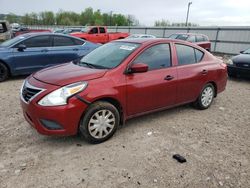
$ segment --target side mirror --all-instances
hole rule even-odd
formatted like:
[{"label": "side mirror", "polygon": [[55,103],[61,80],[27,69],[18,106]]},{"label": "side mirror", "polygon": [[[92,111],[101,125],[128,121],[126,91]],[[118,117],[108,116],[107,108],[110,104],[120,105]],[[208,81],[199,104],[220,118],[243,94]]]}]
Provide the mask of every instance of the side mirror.
[{"label": "side mirror", "polygon": [[244,52],[244,50],[240,51],[240,54],[243,54]]},{"label": "side mirror", "polygon": [[134,64],[129,68],[128,73],[141,73],[149,71],[148,70],[148,65],[143,63],[136,63],[138,64]]},{"label": "side mirror", "polygon": [[19,46],[18,44],[17,50],[20,51],[24,51],[26,49],[26,45],[22,44],[20,44]]}]

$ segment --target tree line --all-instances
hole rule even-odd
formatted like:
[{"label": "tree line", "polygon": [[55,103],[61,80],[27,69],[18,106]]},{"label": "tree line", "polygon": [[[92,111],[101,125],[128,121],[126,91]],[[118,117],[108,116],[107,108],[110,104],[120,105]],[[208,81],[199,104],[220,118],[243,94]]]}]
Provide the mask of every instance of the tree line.
[{"label": "tree line", "polygon": [[[185,27],[186,25],[186,23],[182,22],[172,22],[172,23],[168,20],[161,19],[163,20],[159,20],[155,21],[154,26],[159,27],[159,26],[164,27],[170,26],[179,27]],[[200,25],[193,23],[192,23],[189,22],[187,25],[189,27],[196,27]]]},{"label": "tree line", "polygon": [[66,11],[60,10],[59,12],[55,13],[51,11],[46,11],[38,13],[33,12],[31,13],[27,13],[23,16],[19,16],[14,14],[9,14],[5,16],[5,19],[9,21],[11,23],[20,23],[26,25],[76,25],[97,25],[120,26],[134,26],[139,25],[139,21],[132,15],[127,15],[112,13],[113,12],[107,13],[102,13],[100,9],[99,9],[95,11],[90,7],[79,13],[78,13],[71,11]]}]

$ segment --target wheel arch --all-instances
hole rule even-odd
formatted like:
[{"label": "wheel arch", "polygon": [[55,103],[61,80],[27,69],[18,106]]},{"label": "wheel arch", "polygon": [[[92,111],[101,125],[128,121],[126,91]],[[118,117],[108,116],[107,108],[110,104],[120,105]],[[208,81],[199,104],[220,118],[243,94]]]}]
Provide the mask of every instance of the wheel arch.
[{"label": "wheel arch", "polygon": [[124,122],[124,110],[122,104],[116,99],[112,97],[102,97],[100,98],[99,98],[92,102],[90,103],[93,103],[101,101],[107,102],[115,106],[117,109],[120,115],[120,123],[123,124]]},{"label": "wheel arch", "polygon": [[11,70],[8,64],[4,61],[0,59],[0,63],[2,63],[7,67],[9,76],[11,76]]}]

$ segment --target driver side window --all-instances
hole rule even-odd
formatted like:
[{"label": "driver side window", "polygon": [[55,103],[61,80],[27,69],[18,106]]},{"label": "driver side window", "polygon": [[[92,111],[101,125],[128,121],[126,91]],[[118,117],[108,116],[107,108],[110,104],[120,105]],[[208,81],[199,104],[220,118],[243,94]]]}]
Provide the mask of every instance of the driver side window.
[{"label": "driver side window", "polygon": [[35,36],[37,37],[33,37],[21,42],[22,43],[19,43],[16,47],[21,44],[25,45],[27,48],[40,47],[51,47],[52,45],[52,41],[50,36]]},{"label": "driver side window", "polygon": [[97,34],[98,33],[98,29],[99,28],[95,27],[91,29],[89,33],[92,34]]},{"label": "driver side window", "polygon": [[157,44],[145,50],[135,59],[133,63],[135,64],[139,63],[143,63],[148,65],[148,70],[154,70],[159,69],[166,68],[171,66],[171,60],[170,49],[170,45],[168,44]]}]

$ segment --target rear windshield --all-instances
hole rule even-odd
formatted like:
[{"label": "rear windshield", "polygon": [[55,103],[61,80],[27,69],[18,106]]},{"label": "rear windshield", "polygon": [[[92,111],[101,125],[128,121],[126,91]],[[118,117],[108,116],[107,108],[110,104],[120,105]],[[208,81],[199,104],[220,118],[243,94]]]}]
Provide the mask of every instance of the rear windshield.
[{"label": "rear windshield", "polygon": [[136,43],[120,42],[111,42],[101,46],[82,58],[79,64],[81,66],[89,65],[98,68],[98,67],[103,68],[111,69],[121,64],[123,60],[131,54],[134,50],[138,48],[140,44]]},{"label": "rear windshield", "polygon": [[173,39],[186,40],[187,40],[188,36],[189,35],[183,34],[172,34],[174,35],[170,35],[169,38]]}]

